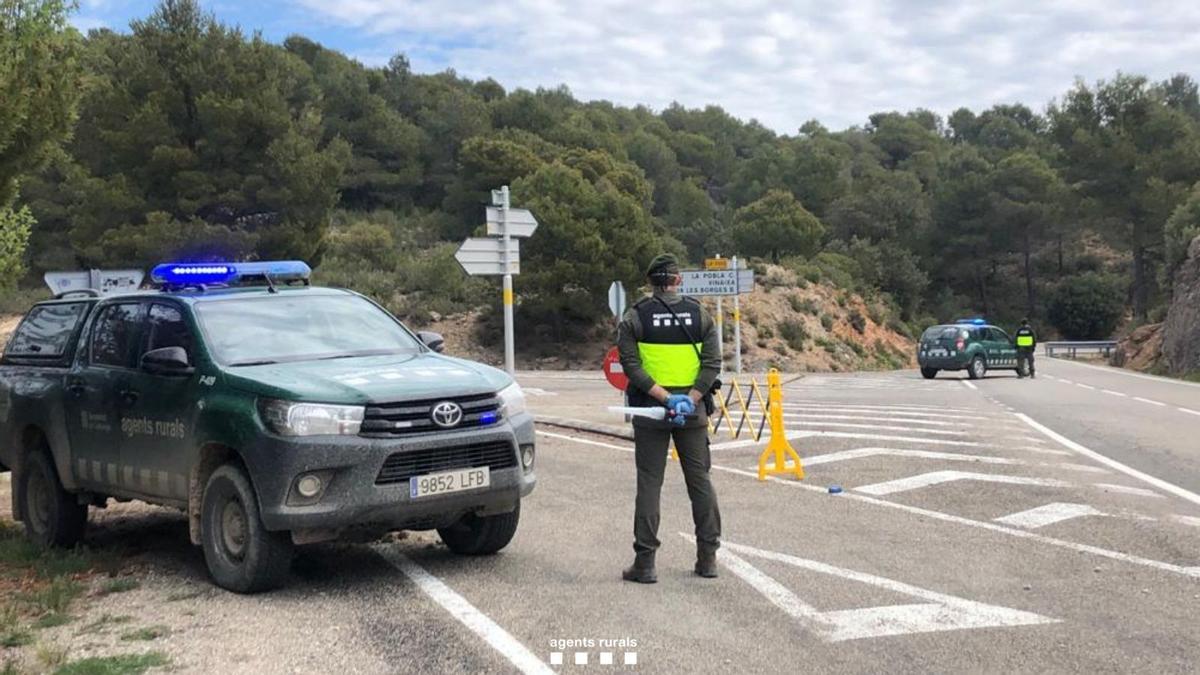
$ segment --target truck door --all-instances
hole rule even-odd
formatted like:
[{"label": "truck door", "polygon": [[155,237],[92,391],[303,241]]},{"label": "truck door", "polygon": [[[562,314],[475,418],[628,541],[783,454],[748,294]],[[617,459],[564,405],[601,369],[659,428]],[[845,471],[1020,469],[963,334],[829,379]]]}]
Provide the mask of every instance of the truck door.
[{"label": "truck door", "polygon": [[[137,467],[139,475],[147,478],[141,489],[147,494],[164,499],[187,501],[187,481],[195,421],[198,411],[196,403],[200,399],[196,374],[164,374],[139,367],[129,378],[128,386],[129,394],[123,414],[129,431],[123,435],[121,446],[121,462],[126,465]],[[151,302],[146,314],[139,359],[148,351],[169,347],[181,347],[193,360],[196,353],[194,334],[180,306],[169,302]]]},{"label": "truck door", "polygon": [[129,468],[122,465],[119,452],[122,435],[122,399],[135,363],[141,330],[141,318],[145,308],[139,301],[102,305],[72,369],[66,376],[64,384],[68,436],[70,440],[73,471],[80,483],[101,488],[110,488],[119,493],[136,492],[136,477]]},{"label": "truck door", "polygon": [[1007,367],[1015,367],[1016,363],[1016,350],[1012,339],[1004,330],[992,326],[991,330],[994,341],[1003,365]]}]

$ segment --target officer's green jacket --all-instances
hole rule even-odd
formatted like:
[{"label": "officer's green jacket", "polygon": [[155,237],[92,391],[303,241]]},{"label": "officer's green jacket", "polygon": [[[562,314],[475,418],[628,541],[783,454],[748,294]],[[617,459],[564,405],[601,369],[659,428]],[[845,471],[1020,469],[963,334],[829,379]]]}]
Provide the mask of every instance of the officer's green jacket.
[{"label": "officer's green jacket", "polygon": [[[688,393],[692,388],[706,393],[720,374],[721,356],[714,320],[695,300],[685,298],[676,293],[657,290],[652,297],[644,298],[627,311],[619,327],[617,342],[621,364],[634,392],[648,392],[656,383],[674,393]],[[643,309],[666,313],[666,309],[653,298],[661,299],[679,315],[687,314],[688,303],[693,303],[690,308],[700,315],[699,325],[687,327],[698,343],[700,355],[698,360],[693,347],[686,343],[686,337],[681,337],[681,344],[668,346],[666,352],[644,342],[647,332],[642,324]],[[650,370],[674,375],[675,379],[682,377],[688,381],[657,382]],[[647,368],[647,359],[661,359],[657,367]],[[681,328],[674,328],[681,336],[685,336]]]}]

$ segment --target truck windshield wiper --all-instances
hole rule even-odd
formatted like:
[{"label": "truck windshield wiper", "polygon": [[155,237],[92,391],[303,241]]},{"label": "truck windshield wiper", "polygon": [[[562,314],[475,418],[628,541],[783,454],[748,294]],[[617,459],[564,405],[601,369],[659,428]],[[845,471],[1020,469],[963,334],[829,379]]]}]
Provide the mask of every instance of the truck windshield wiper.
[{"label": "truck windshield wiper", "polygon": [[230,364],[230,367],[251,366],[273,364],[279,363],[278,361],[269,359],[264,359],[260,360],[253,360],[234,362]]}]

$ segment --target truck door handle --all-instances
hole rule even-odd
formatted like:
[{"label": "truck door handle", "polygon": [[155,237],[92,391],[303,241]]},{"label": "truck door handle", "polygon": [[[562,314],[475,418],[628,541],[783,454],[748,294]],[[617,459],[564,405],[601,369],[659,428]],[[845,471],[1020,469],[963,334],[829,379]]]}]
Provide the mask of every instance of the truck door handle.
[{"label": "truck door handle", "polygon": [[73,397],[78,398],[82,397],[87,389],[82,381],[69,381],[65,388]]},{"label": "truck door handle", "polygon": [[140,396],[138,391],[130,389],[126,389],[119,391],[120,400],[127,405],[131,405],[137,402]]}]

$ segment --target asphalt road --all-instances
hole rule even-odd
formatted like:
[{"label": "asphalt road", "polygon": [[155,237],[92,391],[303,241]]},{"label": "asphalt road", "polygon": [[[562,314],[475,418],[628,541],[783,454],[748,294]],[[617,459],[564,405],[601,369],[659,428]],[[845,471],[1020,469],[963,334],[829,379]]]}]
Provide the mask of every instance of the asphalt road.
[{"label": "asphalt road", "polygon": [[[634,468],[630,441],[543,425],[538,435],[538,488],[523,506],[521,527],[512,545],[496,557],[455,557],[426,532],[385,544],[314,546],[299,559],[290,586],[276,593],[246,598],[210,589],[189,604],[198,618],[165,642],[180,672],[627,672],[666,673],[1194,672],[1200,648],[1200,505],[1193,498],[1200,474],[1200,415],[1200,388],[1041,360],[1038,380],[1019,380],[1004,373],[968,384],[952,375],[925,382],[916,372],[811,375],[785,386],[785,419],[791,443],[804,459],[807,478],[758,481],[754,470],[762,445],[721,432],[713,438],[713,473],[725,527],[719,580],[694,577],[690,512],[681,474],[672,462],[665,485],[658,584],[646,586],[621,582],[620,569],[630,562]],[[97,601],[150,607],[176,577],[206,589],[199,552],[187,546],[181,517],[135,510],[104,515],[89,535],[97,545],[135,547],[148,579],[128,597]],[[619,425],[603,408],[618,401],[603,379],[575,374],[526,374],[520,377],[538,414]]]}]

